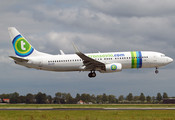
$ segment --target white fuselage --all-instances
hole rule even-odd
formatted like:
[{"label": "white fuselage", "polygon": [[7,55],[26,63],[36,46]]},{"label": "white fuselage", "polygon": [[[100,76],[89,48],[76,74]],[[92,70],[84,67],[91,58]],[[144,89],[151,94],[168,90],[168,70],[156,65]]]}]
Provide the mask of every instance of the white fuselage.
[{"label": "white fuselage", "polygon": [[[173,60],[169,57],[168,57],[161,53],[157,52],[144,51],[140,51],[141,56],[135,54],[135,56],[130,53],[132,52],[120,52],[100,53],[94,53],[84,54],[87,56],[101,62],[106,64],[115,63],[119,63],[122,65],[122,69],[141,68],[149,68],[154,67],[158,68],[166,65],[172,62]],[[83,61],[78,55],[74,54],[68,54],[66,55],[51,55],[34,57],[30,57],[26,58],[30,61],[26,62],[22,62],[16,61],[16,63],[27,67],[29,68],[33,68],[38,69],[52,71],[89,71],[92,69],[85,69],[85,67],[83,63]],[[101,69],[97,67],[95,70],[101,72]]]},{"label": "white fuselage", "polygon": [[87,75],[91,78],[95,77],[96,75],[95,71],[98,71],[102,73],[107,73],[118,72],[122,71],[122,69],[144,68],[148,68],[155,67],[156,69],[155,73],[157,74],[158,72],[158,68],[166,65],[172,62],[173,60],[172,58],[168,57],[161,53],[148,51],[140,51],[120,52],[98,53],[90,53],[86,54],[82,53],[74,43],[72,43],[73,47],[75,51],[75,54],[69,54],[65,55],[63,51],[61,50],[60,49],[61,55],[52,55],[45,53],[37,51],[17,30],[17,29],[13,27],[9,27],[8,29],[11,40],[16,56],[8,56],[11,58],[15,61],[15,63],[29,68],[33,68],[42,70],[63,72],[64,71],[89,71],[91,72]]}]

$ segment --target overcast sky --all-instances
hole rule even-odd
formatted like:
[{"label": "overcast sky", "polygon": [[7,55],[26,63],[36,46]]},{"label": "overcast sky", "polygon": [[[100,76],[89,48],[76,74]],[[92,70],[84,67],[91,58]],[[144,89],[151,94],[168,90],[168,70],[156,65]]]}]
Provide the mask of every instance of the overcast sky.
[{"label": "overcast sky", "polygon": [[52,72],[29,69],[15,64],[8,56],[15,55],[11,43],[7,28],[10,27],[16,27],[25,38],[39,51],[40,51],[52,54],[60,54],[59,49],[63,50],[66,54],[70,53],[74,54],[74,50],[70,42],[74,42],[83,53],[96,52],[109,52],[132,51],[136,50],[139,51],[155,51],[163,53],[171,58],[175,59],[175,0],[169,0],[97,0],[36,0],[0,0],[0,33],[1,37],[0,42],[0,94],[17,92],[21,95],[25,95],[28,93],[34,93],[42,92],[54,96],[56,92],[63,92],[70,93],[74,98],[77,93],[86,93],[98,95],[105,93],[108,95],[112,94],[116,96],[124,95],[125,96],[131,93],[135,96],[143,92],[145,96],[156,96],[159,91],[162,95],[164,91],[170,96],[175,96],[174,85],[175,87],[175,66],[174,62],[168,65],[163,68],[159,69],[159,74],[154,74],[155,68],[143,69],[131,69],[116,73],[108,73],[104,74],[97,72],[97,77],[90,79],[88,76],[88,72]]}]

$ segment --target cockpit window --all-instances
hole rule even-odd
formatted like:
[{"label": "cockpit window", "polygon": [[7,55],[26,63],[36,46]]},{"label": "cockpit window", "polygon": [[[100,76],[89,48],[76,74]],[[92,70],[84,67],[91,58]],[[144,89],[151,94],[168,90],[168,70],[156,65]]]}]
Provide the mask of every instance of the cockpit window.
[{"label": "cockpit window", "polygon": [[165,55],[161,55],[161,57],[165,57]]}]

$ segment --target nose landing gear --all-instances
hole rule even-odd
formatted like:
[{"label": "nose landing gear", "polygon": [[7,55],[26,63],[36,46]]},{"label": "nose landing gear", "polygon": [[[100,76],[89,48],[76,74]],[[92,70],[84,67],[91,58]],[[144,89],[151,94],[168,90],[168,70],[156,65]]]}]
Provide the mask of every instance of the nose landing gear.
[{"label": "nose landing gear", "polygon": [[95,77],[96,77],[96,74],[94,70],[93,72],[91,71],[88,75],[90,78]]},{"label": "nose landing gear", "polygon": [[157,66],[155,72],[157,75],[159,72]]}]

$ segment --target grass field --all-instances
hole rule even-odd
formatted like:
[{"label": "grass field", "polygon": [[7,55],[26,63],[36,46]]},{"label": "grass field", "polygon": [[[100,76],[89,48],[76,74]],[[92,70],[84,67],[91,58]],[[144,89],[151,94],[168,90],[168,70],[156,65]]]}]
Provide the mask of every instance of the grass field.
[{"label": "grass field", "polygon": [[0,108],[175,108],[175,104],[98,104],[86,105],[70,104],[0,104]]},{"label": "grass field", "polygon": [[[18,110],[4,110],[0,110],[0,120],[175,120],[175,110],[92,110],[78,111],[74,110],[62,111],[52,110],[54,111],[46,110]],[[17,104],[0,104],[0,108],[175,108],[175,104],[116,104],[101,104],[87,105],[67,104]]]},{"label": "grass field", "polygon": [[175,111],[171,110],[150,110],[152,111],[146,110],[147,111],[139,110],[141,111],[137,110],[131,111],[132,110],[118,111],[109,110],[105,111],[41,111],[35,110],[37,111],[0,111],[0,120],[175,120]]}]

